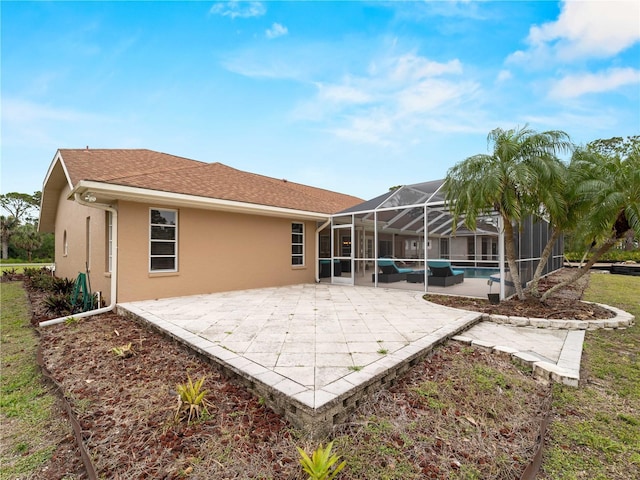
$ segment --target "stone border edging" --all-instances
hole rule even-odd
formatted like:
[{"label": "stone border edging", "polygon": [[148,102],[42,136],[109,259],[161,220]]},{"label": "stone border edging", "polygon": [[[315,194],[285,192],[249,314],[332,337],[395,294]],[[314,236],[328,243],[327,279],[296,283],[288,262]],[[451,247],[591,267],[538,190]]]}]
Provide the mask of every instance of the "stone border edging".
[{"label": "stone border edging", "polygon": [[69,421],[73,431],[75,439],[87,476],[91,480],[98,480],[98,476],[90,454],[83,438],[82,432],[82,428],[73,408],[70,404],[65,394],[64,388],[57,382],[45,364],[41,343],[39,341],[38,349],[36,355],[36,361],[43,378],[52,386],[59,401],[66,412]]},{"label": "stone border edging", "polygon": [[586,330],[609,329],[626,328],[634,324],[635,317],[627,312],[612,306],[590,302],[583,302],[593,304],[614,312],[616,316],[608,319],[594,320],[573,320],[530,318],[526,317],[491,314],[482,314],[483,321],[490,321],[494,323],[510,325],[521,327],[528,327],[573,330]]}]

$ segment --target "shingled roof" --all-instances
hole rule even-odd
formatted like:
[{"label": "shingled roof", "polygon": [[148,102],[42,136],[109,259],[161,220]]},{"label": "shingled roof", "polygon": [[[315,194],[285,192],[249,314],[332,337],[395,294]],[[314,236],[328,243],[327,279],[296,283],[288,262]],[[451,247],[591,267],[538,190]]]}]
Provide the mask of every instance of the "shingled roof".
[{"label": "shingled roof", "polygon": [[335,213],[362,202],[359,198],[297,183],[273,178],[238,170],[220,163],[207,163],[145,149],[59,149],[60,158],[66,169],[72,189],[82,180],[202,197],[327,214]]}]

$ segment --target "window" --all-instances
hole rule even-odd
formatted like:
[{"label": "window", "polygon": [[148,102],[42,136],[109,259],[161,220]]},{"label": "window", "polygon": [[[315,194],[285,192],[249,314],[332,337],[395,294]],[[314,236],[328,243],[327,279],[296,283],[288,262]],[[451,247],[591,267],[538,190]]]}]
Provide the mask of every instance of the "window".
[{"label": "window", "polygon": [[177,211],[170,210],[150,209],[150,271],[154,272],[167,271],[173,272],[177,270]]},{"label": "window", "polygon": [[381,258],[386,257],[392,255],[392,242],[388,240],[380,240],[379,243],[378,248],[379,246],[378,256]]},{"label": "window", "polygon": [[63,256],[67,256],[68,254],[68,244],[67,231],[65,228],[63,235]]},{"label": "window", "polygon": [[300,266],[304,265],[304,223],[292,223],[291,248],[291,264],[294,266]]},{"label": "window", "polygon": [[341,256],[344,257],[351,257],[351,236],[349,235],[345,235],[341,237]]},{"label": "window", "polygon": [[113,262],[113,221],[112,212],[106,212],[106,241],[107,245],[106,252],[107,253],[106,260],[106,266],[107,272],[112,272]]},{"label": "window", "polygon": [[471,260],[475,260],[475,237],[467,237],[467,245],[468,259]]},{"label": "window", "polygon": [[444,259],[448,259],[449,257],[449,239],[447,238],[440,238],[440,258]]}]

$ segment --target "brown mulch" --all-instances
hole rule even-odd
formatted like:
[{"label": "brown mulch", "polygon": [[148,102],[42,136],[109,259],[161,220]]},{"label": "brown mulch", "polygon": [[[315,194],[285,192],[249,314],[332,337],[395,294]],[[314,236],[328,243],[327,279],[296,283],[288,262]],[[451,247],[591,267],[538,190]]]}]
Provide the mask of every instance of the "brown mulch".
[{"label": "brown mulch", "polygon": [[[424,297],[429,301],[447,306],[491,314],[526,317],[532,318],[578,320],[592,320],[612,318],[616,315],[611,311],[598,305],[587,303],[580,301],[584,291],[588,287],[590,273],[582,277],[574,284],[559,291],[544,303],[532,297],[524,301],[513,298],[503,301],[496,305],[490,304],[488,300],[474,298],[445,295],[428,294]],[[570,269],[562,269],[541,280],[539,286],[541,294],[575,272]]]}]

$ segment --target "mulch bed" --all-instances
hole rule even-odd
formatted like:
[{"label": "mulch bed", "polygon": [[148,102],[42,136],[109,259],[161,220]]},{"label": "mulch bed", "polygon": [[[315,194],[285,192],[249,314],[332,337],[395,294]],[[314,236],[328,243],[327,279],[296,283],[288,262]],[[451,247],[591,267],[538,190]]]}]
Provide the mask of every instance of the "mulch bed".
[{"label": "mulch bed", "polygon": [[[474,298],[445,295],[427,294],[426,299],[432,302],[447,306],[491,314],[547,319],[588,320],[606,319],[616,316],[613,312],[598,305],[587,303],[580,301],[589,281],[589,273],[579,279],[575,284],[558,291],[556,295],[552,296],[543,304],[538,299],[530,298],[524,301],[513,298],[503,301],[496,305],[490,304],[488,300]],[[539,286],[541,294],[573,273],[571,269],[563,269],[541,280]]]}]

